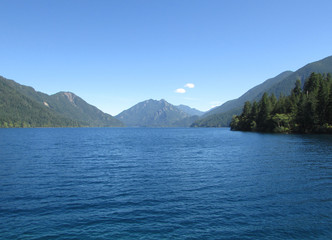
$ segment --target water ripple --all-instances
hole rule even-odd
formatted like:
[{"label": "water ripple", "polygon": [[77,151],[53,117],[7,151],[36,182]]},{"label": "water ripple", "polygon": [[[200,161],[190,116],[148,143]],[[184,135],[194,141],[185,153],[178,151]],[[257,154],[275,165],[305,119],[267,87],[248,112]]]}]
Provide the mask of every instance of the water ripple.
[{"label": "water ripple", "polygon": [[280,135],[231,132],[227,129],[0,129],[0,230],[2,239],[332,239],[332,140],[330,136],[307,135]]}]

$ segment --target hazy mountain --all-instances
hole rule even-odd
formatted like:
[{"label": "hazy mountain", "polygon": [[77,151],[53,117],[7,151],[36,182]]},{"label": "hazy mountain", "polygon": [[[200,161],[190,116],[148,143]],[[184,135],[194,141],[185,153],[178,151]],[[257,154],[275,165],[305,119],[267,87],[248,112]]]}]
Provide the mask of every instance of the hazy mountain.
[{"label": "hazy mountain", "polygon": [[[11,92],[15,98],[11,97],[11,101],[6,101],[0,107],[2,111],[9,108],[11,113],[13,113],[11,118],[15,117],[16,120],[25,119],[33,112],[32,116],[28,119],[44,119],[47,124],[42,124],[40,125],[34,120],[32,126],[75,126],[98,127],[115,127],[124,126],[121,122],[110,115],[103,112],[97,108],[87,103],[82,99],[74,94],[69,92],[62,92],[52,95],[48,95],[44,93],[35,91],[32,87],[21,85],[11,80],[1,78],[1,82],[7,88],[2,88],[1,97],[7,96]],[[22,111],[18,112],[14,105],[17,105],[22,107]],[[28,107],[29,111],[22,106],[27,106],[26,101],[29,107]],[[48,117],[44,117],[45,113]],[[8,121],[10,118],[8,115]]]},{"label": "hazy mountain", "polygon": [[178,108],[184,112],[185,112],[190,115],[193,116],[201,116],[205,113],[201,111],[194,108],[188,107],[190,106],[182,105],[183,104],[176,106]]},{"label": "hazy mountain", "polygon": [[229,125],[234,115],[238,115],[242,112],[242,108],[244,107],[237,107],[222,113],[217,114],[209,115],[203,118],[198,119],[194,122],[192,123],[191,127],[224,127],[229,126]]},{"label": "hazy mountain", "polygon": [[[163,99],[159,101],[150,99],[139,103],[115,116],[119,120],[126,124],[126,126],[143,127],[176,127],[175,123],[186,118],[191,117],[190,115],[164,100]],[[190,127],[190,124],[186,125]]]},{"label": "hazy mountain", "polygon": [[282,73],[273,78],[269,79],[253,88],[248,91],[237,99],[228,101],[220,106],[213,109],[202,116],[199,120],[195,122],[192,126],[199,127],[204,127],[208,126],[212,127],[223,126],[228,126],[234,114],[240,114],[243,106],[246,101],[258,101],[262,96],[266,92],[270,94],[274,93],[276,97],[279,97],[281,93],[285,95],[289,95],[291,91],[294,87],[297,79],[300,79],[303,85],[305,80],[309,77],[312,72],[321,73],[332,73],[332,56],[320,60],[309,64],[308,64],[294,72],[288,71]]},{"label": "hazy mountain", "polygon": [[195,115],[194,116],[190,116],[179,120],[174,122],[173,122],[171,126],[174,127],[190,127],[193,123],[199,119],[199,116]]}]

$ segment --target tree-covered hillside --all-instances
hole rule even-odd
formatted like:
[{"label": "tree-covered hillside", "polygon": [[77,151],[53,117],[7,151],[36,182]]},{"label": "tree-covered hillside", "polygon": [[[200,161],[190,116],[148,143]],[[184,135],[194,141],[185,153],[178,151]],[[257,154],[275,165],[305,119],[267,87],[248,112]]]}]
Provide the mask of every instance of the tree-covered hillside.
[{"label": "tree-covered hillside", "polygon": [[76,127],[81,125],[78,122],[68,118],[61,116],[55,112],[39,103],[22,94],[7,84],[6,79],[0,77],[0,127]]},{"label": "tree-covered hillside", "polygon": [[195,121],[195,122],[191,124],[191,127],[222,127],[229,126],[232,118],[233,116],[241,113],[242,106],[238,108],[236,108],[229,110],[226,112],[218,114],[210,115],[202,119],[199,119]]},{"label": "tree-covered hillside", "polygon": [[82,126],[93,127],[122,127],[125,125],[121,121],[110,115],[103,112],[96,107],[89,104],[81,98],[73,93],[69,92],[60,92],[50,96],[49,95],[48,102],[49,107],[53,109],[57,112],[64,116],[75,120],[80,122]]},{"label": "tree-covered hillside", "polygon": [[300,79],[301,83],[301,86],[303,86],[305,80],[309,77],[312,72],[321,73],[332,73],[332,56],[331,56],[315,62],[310,63],[306,65],[294,72],[288,71],[282,73],[273,78],[269,79],[258,85],[254,87],[237,99],[231,100],[216,108],[208,112],[202,116],[202,118],[195,122],[192,126],[209,127],[228,126],[231,121],[232,117],[231,113],[240,114],[243,104],[247,101],[258,101],[262,97],[265,92],[269,94],[273,94],[278,97],[282,94],[287,97],[291,92],[296,81],[296,80]]},{"label": "tree-covered hillside", "polygon": [[291,71],[286,71],[272,78],[268,79],[262,83],[254,87],[249,90],[244,94],[238,98],[233,100],[228,101],[220,106],[213,109],[205,114],[204,116],[210,116],[215,114],[224,113],[225,113],[231,110],[242,108],[243,104],[247,101],[259,100],[263,94],[285,78],[293,74],[293,72]]},{"label": "tree-covered hillside", "polygon": [[75,127],[79,126],[84,127],[120,127],[124,124],[110,115],[103,112],[97,108],[89,104],[74,94],[67,92],[61,92],[50,96],[41,92],[35,91],[32,87],[21,85],[12,80],[10,80],[0,77],[1,88],[0,89],[0,118],[1,120],[0,127]]},{"label": "tree-covered hillside", "polygon": [[297,80],[290,96],[286,97],[282,95],[277,99],[274,94],[269,96],[266,92],[259,102],[254,101],[253,103],[247,101],[243,108],[242,114],[238,116],[234,116],[230,126],[232,130],[268,132],[305,133],[332,133],[332,81],[331,74],[312,73],[309,78],[305,81],[303,88],[300,80]]}]

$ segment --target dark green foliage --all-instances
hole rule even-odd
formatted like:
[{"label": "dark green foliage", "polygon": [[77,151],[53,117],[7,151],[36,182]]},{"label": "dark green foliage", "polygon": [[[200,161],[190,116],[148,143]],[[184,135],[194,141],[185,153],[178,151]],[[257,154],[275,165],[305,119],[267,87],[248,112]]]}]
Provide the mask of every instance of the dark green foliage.
[{"label": "dark green foliage", "polygon": [[314,92],[318,91],[320,83],[322,80],[322,76],[323,75],[319,74],[312,73],[308,79],[304,84],[303,90],[305,94],[313,93]]},{"label": "dark green foliage", "polygon": [[259,103],[259,110],[258,115],[256,119],[257,127],[258,130],[263,131],[268,131],[270,128],[270,115],[272,111],[273,106],[272,105],[270,98],[269,98],[267,93],[264,93],[260,102]]},{"label": "dark green foliage", "polygon": [[80,98],[72,93],[64,93],[64,92],[49,96],[50,95],[35,91],[33,88],[21,85],[11,80],[0,77],[0,127],[99,127],[124,126],[121,122],[109,115],[104,113],[95,107],[90,105]]},{"label": "dark green foliage", "polygon": [[90,105],[81,98],[72,93],[68,92],[59,92],[59,93],[49,96],[48,101],[49,106],[57,112],[69,118],[74,119],[80,122],[82,126],[93,127],[120,127],[124,125],[118,120],[110,115],[103,112],[94,106]]},{"label": "dark green foliage", "polygon": [[328,82],[330,81],[332,81],[327,79],[326,81],[320,81],[317,98],[317,115],[319,124],[323,124],[326,118],[327,120],[328,118],[328,113],[329,95],[329,89]]},{"label": "dark green foliage", "polygon": [[[302,90],[298,81],[296,82],[295,87],[292,91],[290,96],[285,97],[281,94],[278,101],[273,94],[269,97],[267,93],[264,94],[258,104],[255,102],[250,105],[250,102],[246,102],[241,115],[234,116],[231,123],[231,129],[234,130],[249,131],[272,132],[284,132],[315,133],[332,133],[332,123],[331,119],[332,109],[332,103],[332,82],[330,74],[324,75],[317,73],[312,73],[309,78],[305,81],[303,90]],[[251,112],[249,112],[251,106]]]},{"label": "dark green foliage", "polygon": [[294,94],[296,96],[300,95],[302,91],[301,86],[301,80],[298,79],[295,84],[295,88],[292,90],[292,94]]},{"label": "dark green foliage", "polygon": [[12,87],[7,84],[6,79],[0,77],[0,127],[65,127],[77,127],[81,125],[78,122],[62,116],[53,111],[45,106],[37,102],[22,94]]},{"label": "dark green foliage", "polygon": [[[201,123],[203,122],[207,122],[211,123],[210,116],[215,115],[213,118],[214,119],[218,118],[216,116],[223,116],[222,123],[215,121],[215,125],[210,125],[211,127],[224,126],[230,126],[228,125],[232,118],[232,115],[226,113],[237,109],[241,109],[245,102],[248,101],[252,102],[255,101],[259,101],[266,91],[269,95],[273,94],[278,97],[281,95],[287,96],[292,94],[292,91],[296,96],[300,89],[301,93],[303,91],[301,90],[305,80],[309,77],[312,72],[321,73],[321,74],[329,72],[332,72],[332,56],[330,56],[321,60],[308,64],[294,72],[288,71],[282,73],[273,78],[269,79],[258,85],[254,87],[248,91],[240,97],[236,99],[228,101],[220,106],[213,109],[204,114],[202,119],[193,124],[203,127],[208,126]],[[294,107],[293,102],[289,103],[287,107]],[[295,90],[294,88],[294,84],[297,84]],[[224,118],[228,116],[228,119]]]}]

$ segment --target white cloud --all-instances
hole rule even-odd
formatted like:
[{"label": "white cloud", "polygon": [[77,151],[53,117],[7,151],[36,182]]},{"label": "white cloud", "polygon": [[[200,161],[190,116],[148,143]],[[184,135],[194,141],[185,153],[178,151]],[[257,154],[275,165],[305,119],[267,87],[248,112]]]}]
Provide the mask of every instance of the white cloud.
[{"label": "white cloud", "polygon": [[190,88],[194,88],[196,86],[192,83],[187,83],[185,86],[185,87]]},{"label": "white cloud", "polygon": [[186,90],[182,88],[179,88],[174,91],[177,93],[185,93],[186,91]]}]

